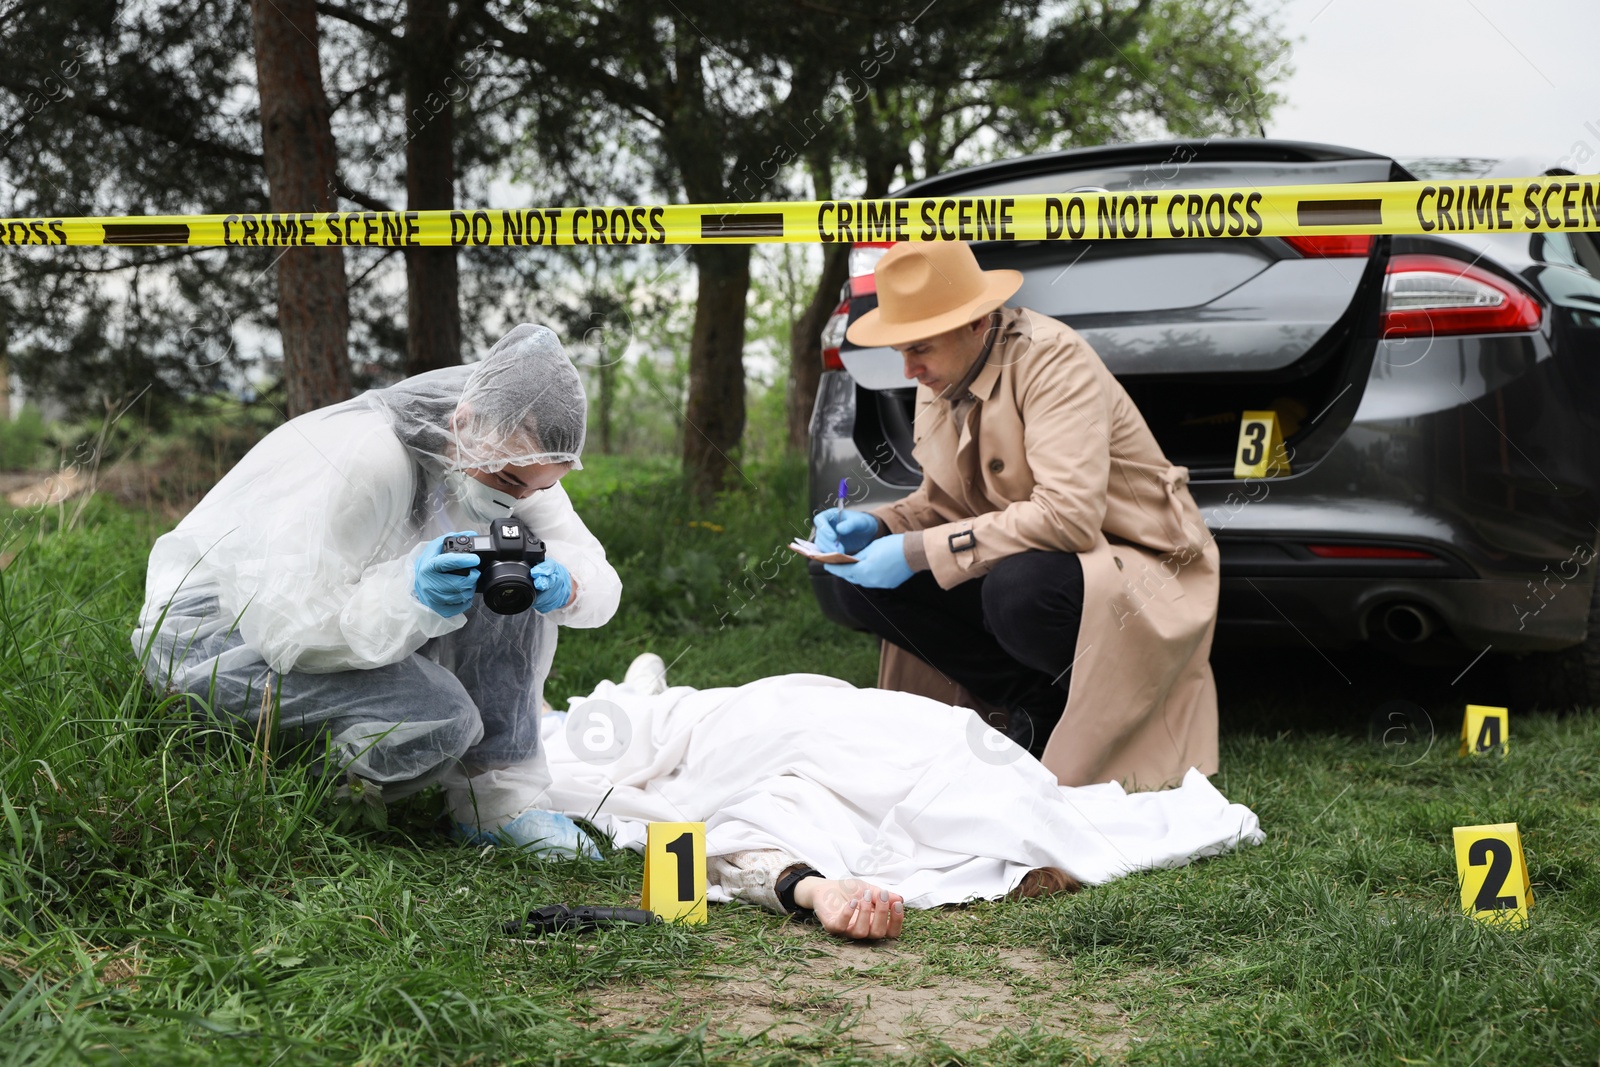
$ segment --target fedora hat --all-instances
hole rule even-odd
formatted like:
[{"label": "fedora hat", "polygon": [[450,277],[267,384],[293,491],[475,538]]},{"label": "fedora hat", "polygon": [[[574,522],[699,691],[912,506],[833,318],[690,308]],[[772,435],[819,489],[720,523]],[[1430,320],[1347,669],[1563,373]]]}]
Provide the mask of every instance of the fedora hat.
[{"label": "fedora hat", "polygon": [[1022,286],[1022,273],[1008,269],[982,270],[967,242],[896,243],[881,259],[874,270],[879,307],[865,313],[847,329],[847,340],[862,347],[902,344],[923,340],[974,321],[999,307]]}]

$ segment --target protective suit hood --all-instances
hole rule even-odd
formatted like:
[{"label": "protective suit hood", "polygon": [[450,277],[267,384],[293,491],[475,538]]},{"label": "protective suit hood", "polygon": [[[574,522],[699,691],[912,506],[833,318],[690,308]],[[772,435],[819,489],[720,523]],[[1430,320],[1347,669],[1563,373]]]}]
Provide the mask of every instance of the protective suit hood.
[{"label": "protective suit hood", "polygon": [[352,404],[371,406],[382,412],[411,456],[430,472],[472,469],[495,471],[507,466],[564,463],[581,470],[580,457],[585,437],[587,404],[581,378],[554,332],[542,325],[520,324],[499,341],[479,363],[430,371],[357,398]]}]

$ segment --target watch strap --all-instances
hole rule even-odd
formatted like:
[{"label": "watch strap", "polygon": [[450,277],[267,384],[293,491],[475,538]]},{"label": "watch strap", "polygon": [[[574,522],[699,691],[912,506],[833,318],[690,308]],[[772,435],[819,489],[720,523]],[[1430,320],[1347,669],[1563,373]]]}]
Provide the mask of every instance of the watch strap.
[{"label": "watch strap", "polygon": [[800,881],[808,877],[821,877],[821,873],[813,867],[803,864],[797,864],[787,869],[779,878],[775,886],[775,893],[780,904],[787,913],[802,921],[809,921],[815,918],[815,910],[798,907],[794,898],[795,889]]}]

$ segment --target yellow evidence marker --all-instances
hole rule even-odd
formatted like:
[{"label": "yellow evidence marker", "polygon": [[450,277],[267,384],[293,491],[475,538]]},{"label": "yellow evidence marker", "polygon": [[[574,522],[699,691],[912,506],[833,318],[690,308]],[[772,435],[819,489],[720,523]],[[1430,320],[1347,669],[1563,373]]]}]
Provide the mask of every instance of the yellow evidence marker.
[{"label": "yellow evidence marker", "polygon": [[1533,898],[1517,823],[1454,827],[1453,836],[1463,912],[1480,921],[1502,923],[1514,929],[1526,926]]},{"label": "yellow evidence marker", "polygon": [[1502,707],[1467,705],[1463,722],[1461,743],[1458,754],[1462,756],[1482,754],[1497,750],[1503,755],[1509,751],[1509,710]]},{"label": "yellow evidence marker", "polygon": [[1284,440],[1277,413],[1272,410],[1259,411],[1244,411],[1242,415],[1233,476],[1238,479],[1285,476],[1290,473]]},{"label": "yellow evidence marker", "polygon": [[707,877],[705,843],[705,824],[700,822],[653,822],[648,825],[641,907],[657,914],[664,922],[707,923],[706,893]]}]

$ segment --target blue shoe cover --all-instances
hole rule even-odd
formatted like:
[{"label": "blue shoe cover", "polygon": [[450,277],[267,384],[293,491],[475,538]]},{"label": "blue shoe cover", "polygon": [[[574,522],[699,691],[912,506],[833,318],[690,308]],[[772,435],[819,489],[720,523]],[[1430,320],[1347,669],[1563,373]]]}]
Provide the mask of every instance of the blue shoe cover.
[{"label": "blue shoe cover", "polygon": [[551,857],[601,859],[601,854],[591,839],[567,815],[531,808],[495,831],[481,830],[459,822],[455,825],[455,836],[465,844],[525,848],[534,853]]}]

